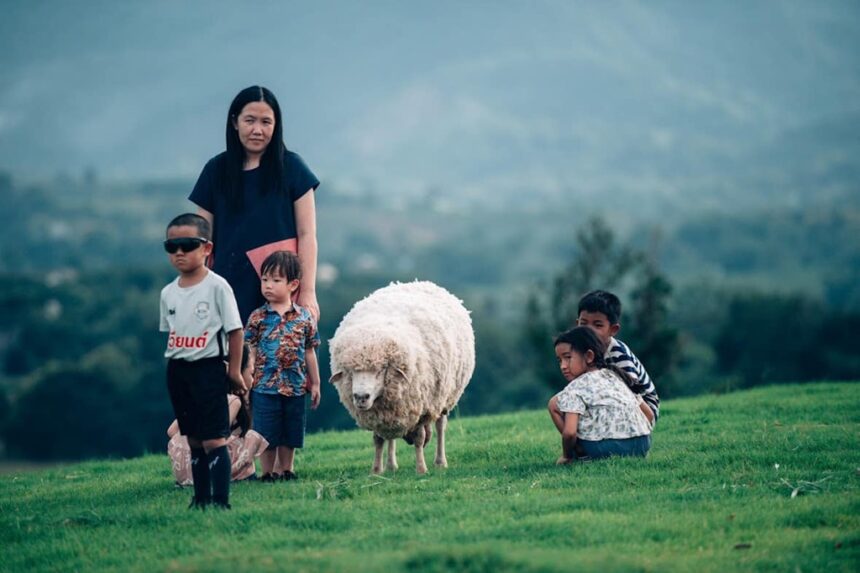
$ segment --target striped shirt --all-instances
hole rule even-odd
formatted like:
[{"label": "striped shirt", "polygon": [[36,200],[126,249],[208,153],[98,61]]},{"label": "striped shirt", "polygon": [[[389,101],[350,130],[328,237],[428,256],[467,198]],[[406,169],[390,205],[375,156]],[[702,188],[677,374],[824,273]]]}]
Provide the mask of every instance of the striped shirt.
[{"label": "striped shirt", "polygon": [[659,416],[659,398],[654,385],[643,365],[639,361],[626,344],[614,337],[610,339],[605,358],[607,363],[616,366],[628,375],[627,384],[634,393],[639,394],[654,413],[655,421]]}]

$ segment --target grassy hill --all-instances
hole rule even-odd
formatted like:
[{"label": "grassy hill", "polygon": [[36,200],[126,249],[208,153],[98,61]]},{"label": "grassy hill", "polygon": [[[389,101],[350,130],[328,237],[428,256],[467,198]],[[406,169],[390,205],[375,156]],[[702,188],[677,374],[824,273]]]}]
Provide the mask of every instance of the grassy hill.
[{"label": "grassy hill", "polygon": [[297,464],[301,481],[276,484],[244,483],[233,486],[233,512],[186,512],[190,491],[174,489],[166,456],[158,454],[126,461],[99,461],[0,477],[1,571],[322,571],[507,571],[726,571],[858,571],[860,562],[860,385],[822,383],[773,387],[727,395],[666,402],[649,458],[614,460],[562,467],[553,466],[559,444],[546,414],[539,412],[451,420],[448,444],[450,469],[416,477],[410,449],[402,445],[397,476],[370,477],[372,448],[369,432],[324,433],[310,436]]}]

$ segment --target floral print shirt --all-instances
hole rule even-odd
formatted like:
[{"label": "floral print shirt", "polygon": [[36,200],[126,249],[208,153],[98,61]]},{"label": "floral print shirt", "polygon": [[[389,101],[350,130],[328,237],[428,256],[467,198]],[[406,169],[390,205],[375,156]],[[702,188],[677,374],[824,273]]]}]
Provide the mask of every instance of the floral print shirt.
[{"label": "floral print shirt", "polygon": [[247,322],[244,339],[255,352],[254,375],[252,386],[252,391],[269,394],[280,394],[286,396],[300,396],[305,394],[304,384],[307,378],[306,350],[316,348],[321,343],[315,322],[307,309],[295,305],[282,316],[267,303],[251,313]]},{"label": "floral print shirt", "polygon": [[597,441],[609,439],[625,439],[651,434],[651,426],[639,407],[639,399],[616,373],[609,369],[598,369],[581,375],[572,381],[560,392],[556,395],[558,409],[563,412],[580,414],[576,437],[590,441]]}]

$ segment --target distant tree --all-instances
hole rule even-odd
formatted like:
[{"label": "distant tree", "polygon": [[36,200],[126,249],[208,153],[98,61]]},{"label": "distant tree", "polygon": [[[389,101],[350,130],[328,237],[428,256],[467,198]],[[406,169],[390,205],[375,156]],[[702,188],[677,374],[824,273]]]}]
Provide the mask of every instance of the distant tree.
[{"label": "distant tree", "polygon": [[6,449],[6,429],[9,424],[9,419],[12,414],[12,407],[9,401],[8,391],[4,386],[0,385],[0,456],[2,456]]},{"label": "distant tree", "polygon": [[128,456],[141,454],[144,449],[136,428],[127,422],[127,414],[131,405],[130,400],[101,373],[75,367],[63,367],[48,370],[39,378],[31,389],[19,398],[19,403],[6,429],[5,441],[9,452],[14,456],[36,460],[70,460],[115,455]]},{"label": "distant tree", "polygon": [[727,315],[715,342],[718,372],[725,374],[738,374],[742,381],[742,386],[747,387],[768,383],[802,381],[826,377],[825,357],[827,346],[831,343],[830,336],[821,338],[821,327],[824,310],[820,304],[800,295],[778,295],[755,293],[738,294],[730,301]]},{"label": "distant tree", "polygon": [[632,307],[628,314],[630,321],[625,328],[625,339],[639,359],[645,364],[651,378],[659,385],[658,392],[664,398],[672,395],[675,371],[680,355],[680,339],[678,329],[671,325],[669,318],[669,302],[672,291],[672,285],[658,267],[653,256],[641,257],[638,267],[637,282],[631,294]]},{"label": "distant tree", "polygon": [[529,367],[529,350],[523,347],[521,334],[508,326],[509,322],[489,319],[486,312],[479,308],[473,308],[473,322],[476,344],[476,367],[468,388],[459,402],[460,412],[464,415],[472,415],[539,407],[546,403],[545,388],[534,384],[532,371]]},{"label": "distant tree", "polygon": [[600,289],[615,291],[620,296],[629,289],[633,305],[625,304],[625,314],[630,320],[624,331],[626,336],[642,344],[634,347],[634,351],[655,379],[670,372],[678,359],[678,332],[668,325],[668,302],[672,286],[659,269],[654,256],[648,256],[644,251],[618,241],[614,232],[602,218],[592,218],[575,234],[575,257],[559,274],[552,278],[549,287],[538,288],[527,300],[524,334],[525,345],[531,350],[533,370],[538,378],[553,387],[558,387],[563,383],[556,364],[551,343],[556,334],[573,326],[577,317],[578,300],[589,290]]},{"label": "distant tree", "polygon": [[823,317],[819,331],[819,339],[824,362],[822,375],[831,380],[860,380],[860,324],[860,311],[848,312],[832,311]]}]

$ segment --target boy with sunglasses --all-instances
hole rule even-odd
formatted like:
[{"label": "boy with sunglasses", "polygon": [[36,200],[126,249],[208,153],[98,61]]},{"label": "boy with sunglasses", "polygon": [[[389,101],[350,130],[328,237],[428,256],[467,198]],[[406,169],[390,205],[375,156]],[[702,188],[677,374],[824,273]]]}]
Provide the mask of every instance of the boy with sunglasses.
[{"label": "boy with sunglasses", "polygon": [[[204,508],[209,504],[229,510],[229,489],[231,474],[231,462],[226,444],[230,432],[227,393],[244,394],[245,388],[240,367],[243,342],[242,324],[233,291],[226,280],[208,269],[204,264],[212,250],[211,227],[207,219],[195,214],[182,214],[168,224],[164,246],[172,265],[179,271],[179,276],[162,290],[160,306],[160,331],[169,332],[166,353],[168,390],[181,434],[187,436],[190,447],[194,494],[189,508]],[[224,369],[225,345],[226,332],[229,363],[226,378]]]}]

